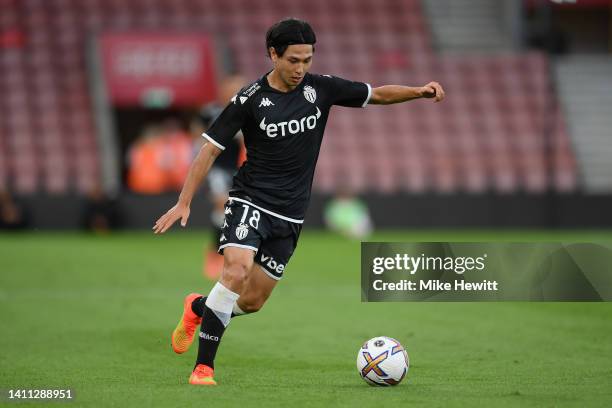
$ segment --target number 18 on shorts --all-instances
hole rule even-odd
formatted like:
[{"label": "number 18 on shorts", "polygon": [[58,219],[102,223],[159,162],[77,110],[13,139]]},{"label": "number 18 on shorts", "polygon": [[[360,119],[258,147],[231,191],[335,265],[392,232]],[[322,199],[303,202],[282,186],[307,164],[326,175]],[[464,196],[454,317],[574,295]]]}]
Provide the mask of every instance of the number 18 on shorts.
[{"label": "number 18 on shorts", "polygon": [[236,247],[250,249],[256,252],[255,260],[270,277],[277,280],[282,277],[287,263],[294,252],[301,230],[301,224],[285,220],[264,210],[256,207],[247,200],[239,198],[230,198],[225,207],[225,218],[219,245],[219,252],[223,253],[223,249],[229,247]]}]

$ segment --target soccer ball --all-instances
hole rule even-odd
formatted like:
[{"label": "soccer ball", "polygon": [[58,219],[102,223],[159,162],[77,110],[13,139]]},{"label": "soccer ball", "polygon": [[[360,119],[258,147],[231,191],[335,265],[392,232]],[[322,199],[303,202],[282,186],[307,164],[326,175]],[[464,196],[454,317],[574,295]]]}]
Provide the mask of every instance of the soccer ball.
[{"label": "soccer ball", "polygon": [[401,344],[396,340],[390,337],[380,336],[371,339],[364,343],[360,349],[357,356],[357,369],[361,377],[370,385],[385,386],[390,386],[399,384],[407,374],[409,367],[409,358],[407,353]]}]

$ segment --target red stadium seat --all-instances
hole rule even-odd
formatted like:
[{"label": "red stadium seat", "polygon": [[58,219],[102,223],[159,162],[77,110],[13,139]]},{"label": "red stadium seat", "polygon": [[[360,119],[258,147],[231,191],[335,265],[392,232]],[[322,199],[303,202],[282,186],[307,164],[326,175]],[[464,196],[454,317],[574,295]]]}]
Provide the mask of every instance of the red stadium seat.
[{"label": "red stadium seat", "polygon": [[[289,15],[302,16],[313,24],[318,36],[313,71],[371,82],[373,87],[384,83],[421,84],[434,78],[446,86],[448,99],[440,106],[425,100],[395,107],[370,107],[364,112],[334,107],[315,180],[315,189],[330,192],[343,182],[360,191],[470,191],[542,191],[550,185],[561,191],[573,191],[577,186],[576,164],[562,114],[548,109],[556,103],[550,90],[547,58],[537,53],[508,53],[495,56],[436,56],[419,0],[347,1],[310,0],[253,2],[249,0],[27,0],[12,2],[0,14],[0,28],[20,26],[25,32],[27,49],[8,49],[0,53],[0,86],[2,110],[8,114],[2,120],[4,157],[25,151],[26,159],[18,159],[19,167],[60,146],[66,156],[84,156],[56,173],[49,166],[21,173],[16,183],[20,191],[35,191],[39,186],[51,192],[85,191],[99,181],[97,151],[85,62],[85,41],[89,33],[115,29],[156,29],[207,30],[225,39],[234,51],[237,68],[248,78],[255,78],[269,67],[262,44],[262,33],[272,22]],[[553,178],[548,181],[543,153],[546,138],[554,143]],[[0,187],[11,172],[13,164],[0,159]]]}]

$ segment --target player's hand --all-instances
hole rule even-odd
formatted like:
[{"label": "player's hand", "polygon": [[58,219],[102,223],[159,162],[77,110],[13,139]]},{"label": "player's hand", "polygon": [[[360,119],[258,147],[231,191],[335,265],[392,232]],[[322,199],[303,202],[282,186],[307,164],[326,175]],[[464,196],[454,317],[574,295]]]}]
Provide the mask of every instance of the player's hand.
[{"label": "player's hand", "polygon": [[427,98],[434,98],[434,102],[439,102],[443,100],[445,96],[445,92],[440,84],[436,82],[431,82],[421,88],[422,97]]},{"label": "player's hand", "polygon": [[178,203],[169,210],[162,216],[157,220],[153,228],[152,228],[155,234],[160,234],[166,232],[177,220],[181,219],[181,226],[184,227],[186,226],[190,213],[190,209],[188,205]]}]

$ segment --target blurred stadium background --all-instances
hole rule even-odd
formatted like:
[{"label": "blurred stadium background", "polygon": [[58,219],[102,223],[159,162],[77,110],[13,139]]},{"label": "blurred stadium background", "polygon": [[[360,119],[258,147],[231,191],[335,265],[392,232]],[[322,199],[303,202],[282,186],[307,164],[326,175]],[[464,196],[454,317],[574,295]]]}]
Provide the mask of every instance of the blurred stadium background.
[{"label": "blurred stadium background", "polygon": [[[420,85],[435,79],[445,86],[448,98],[441,105],[420,101],[389,107],[370,106],[363,112],[338,107],[330,119],[315,178],[315,195],[308,217],[309,227],[323,225],[323,203],[342,187],[362,197],[369,206],[376,227],[478,226],[599,227],[612,225],[612,16],[610,0],[515,0],[497,1],[475,0],[293,0],[0,0],[0,189],[5,205],[17,207],[27,228],[66,229],[81,227],[85,215],[98,211],[111,217],[115,227],[145,228],[174,201],[180,183],[159,183],[144,193],[128,184],[130,148],[147,132],[187,134],[190,120],[203,105],[217,99],[222,78],[238,73],[250,82],[271,68],[264,49],[264,32],[273,22],[290,15],[310,21],[319,37],[312,72],[328,73],[378,85],[389,83]],[[192,225],[207,227],[209,202],[201,198],[192,214]],[[180,145],[158,161],[168,164],[186,162]]]}]

